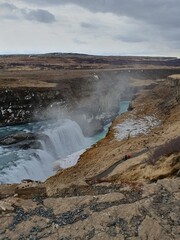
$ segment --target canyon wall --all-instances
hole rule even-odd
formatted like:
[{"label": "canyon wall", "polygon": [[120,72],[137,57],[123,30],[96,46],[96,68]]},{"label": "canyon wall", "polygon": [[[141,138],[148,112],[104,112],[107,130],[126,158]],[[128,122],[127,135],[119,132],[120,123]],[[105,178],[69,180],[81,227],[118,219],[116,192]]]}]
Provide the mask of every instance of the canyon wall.
[{"label": "canyon wall", "polygon": [[[119,103],[120,99],[131,100],[140,87],[133,84],[133,79],[146,80],[154,80],[165,79],[170,75],[180,73],[179,64],[178,59],[163,58],[119,57],[101,57],[78,55],[64,55],[50,54],[52,55],[28,56],[1,56],[0,61],[0,126],[10,125],[42,120],[70,114],[68,117],[72,118],[83,125],[86,120],[92,123],[95,128],[100,130],[102,126],[116,116],[119,110]],[[169,69],[168,64],[174,66]],[[85,119],[80,118],[83,114]],[[90,135],[93,133],[86,133]]]},{"label": "canyon wall", "polygon": [[[47,86],[39,87],[2,87],[0,90],[0,126],[28,122],[43,119],[47,117],[46,113],[46,109],[56,106],[57,108],[66,106],[70,110],[75,107],[80,111],[82,109],[90,114],[97,115],[100,108],[101,112],[105,111],[102,102],[100,101],[99,96],[104,96],[112,93],[111,98],[116,98],[115,94],[117,91],[121,91],[122,97],[131,99],[132,93],[136,92],[136,88],[128,83],[131,78],[144,79],[156,79],[165,78],[173,72],[173,74],[175,70],[164,70],[147,70],[139,71],[141,70],[121,71],[114,71],[102,72],[94,76],[99,76],[97,80],[93,75],[90,79],[85,77],[81,79],[67,80],[65,83],[60,80],[60,84],[53,87],[45,87]],[[112,112],[118,109],[118,102],[117,99],[112,108]],[[177,73],[180,72],[180,70],[176,70]],[[123,89],[124,93],[120,90]]]}]

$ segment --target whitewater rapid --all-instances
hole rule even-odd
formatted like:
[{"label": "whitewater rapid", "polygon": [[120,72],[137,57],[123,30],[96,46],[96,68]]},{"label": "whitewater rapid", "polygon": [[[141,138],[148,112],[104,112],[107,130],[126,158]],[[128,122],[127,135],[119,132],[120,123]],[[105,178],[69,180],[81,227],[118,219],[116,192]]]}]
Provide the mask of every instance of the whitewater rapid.
[{"label": "whitewater rapid", "polygon": [[[39,181],[43,181],[56,172],[53,171],[62,168],[67,168],[72,166],[76,164],[78,160],[80,155],[88,148],[93,144],[104,137],[108,130],[109,125],[104,126],[104,131],[91,138],[87,138],[84,136],[80,127],[76,122],[69,119],[61,119],[57,121],[48,121],[35,123],[31,123],[23,125],[0,128],[0,137],[20,132],[40,133],[39,136],[43,136],[37,139],[41,147],[38,149],[20,149],[16,147],[0,147],[0,184],[9,183],[18,183],[25,179],[30,179]],[[129,101],[125,101],[120,103],[120,109],[119,114],[126,112],[129,105]]]},{"label": "whitewater rapid", "polygon": [[[58,160],[60,163],[62,158],[64,168],[69,167],[69,164],[67,160],[67,167],[64,162],[64,158],[71,155],[77,152],[80,154],[80,150],[85,149],[92,144],[92,139],[84,137],[81,129],[77,123],[69,119],[63,119],[54,123],[50,123],[43,127],[43,131],[40,127],[39,131],[45,136],[41,139],[38,139],[41,145],[41,149],[31,149],[23,150],[19,149],[0,148],[0,183],[19,183],[23,179],[30,179],[42,181],[46,179],[49,176],[53,174],[53,163]],[[28,132],[30,130],[26,124],[23,131]],[[37,125],[35,130],[37,133]],[[33,132],[33,130],[30,131]]]}]

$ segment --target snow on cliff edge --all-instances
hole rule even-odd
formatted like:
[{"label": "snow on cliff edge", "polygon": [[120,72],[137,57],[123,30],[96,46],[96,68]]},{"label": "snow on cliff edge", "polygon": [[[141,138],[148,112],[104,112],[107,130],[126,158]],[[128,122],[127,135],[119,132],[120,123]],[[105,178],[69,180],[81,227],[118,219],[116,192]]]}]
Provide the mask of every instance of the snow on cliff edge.
[{"label": "snow on cliff edge", "polygon": [[121,140],[125,138],[128,138],[128,136],[135,136],[141,134],[147,134],[150,130],[151,129],[156,126],[159,125],[160,121],[156,118],[153,116],[146,116],[137,120],[133,119],[127,119],[121,123],[119,124],[114,128],[116,132],[115,135],[115,136],[117,140]]}]

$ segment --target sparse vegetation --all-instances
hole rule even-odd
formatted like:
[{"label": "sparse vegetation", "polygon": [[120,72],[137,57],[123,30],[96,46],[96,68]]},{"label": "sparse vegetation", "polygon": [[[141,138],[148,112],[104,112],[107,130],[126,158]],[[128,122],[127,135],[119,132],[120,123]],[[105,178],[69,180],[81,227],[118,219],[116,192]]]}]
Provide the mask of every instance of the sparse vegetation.
[{"label": "sparse vegetation", "polygon": [[169,141],[155,149],[154,151],[150,153],[148,158],[147,161],[149,164],[153,164],[154,165],[160,157],[165,156],[169,156],[174,153],[180,152],[180,136],[177,137]]}]

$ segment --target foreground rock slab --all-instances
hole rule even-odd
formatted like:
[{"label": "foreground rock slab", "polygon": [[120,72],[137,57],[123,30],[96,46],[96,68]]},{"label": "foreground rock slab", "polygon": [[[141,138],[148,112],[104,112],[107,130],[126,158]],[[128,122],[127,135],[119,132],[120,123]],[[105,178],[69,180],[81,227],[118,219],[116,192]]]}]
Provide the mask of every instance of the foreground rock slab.
[{"label": "foreground rock slab", "polygon": [[125,184],[118,185],[106,184],[94,184],[90,192],[87,185],[87,193],[83,192],[71,191],[71,195],[51,197],[49,198],[38,195],[24,199],[18,197],[9,197],[0,201],[0,233],[1,239],[79,239],[132,239],[161,239],[166,240],[179,239],[180,235],[179,227],[180,221],[180,197],[179,192],[180,182],[179,178],[160,180],[157,183],[129,185]]}]

